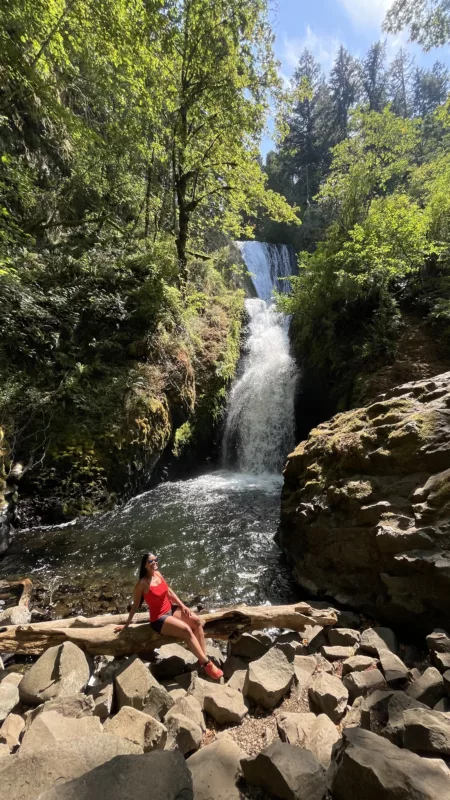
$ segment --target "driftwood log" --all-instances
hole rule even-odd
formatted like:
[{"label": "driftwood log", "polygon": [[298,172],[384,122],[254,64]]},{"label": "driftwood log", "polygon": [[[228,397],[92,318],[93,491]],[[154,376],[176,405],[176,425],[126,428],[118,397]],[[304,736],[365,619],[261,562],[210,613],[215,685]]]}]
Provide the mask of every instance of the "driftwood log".
[{"label": "driftwood log", "polygon": [[[149,625],[147,612],[135,615],[136,622],[125,631],[114,633],[114,626],[126,623],[127,615],[106,615],[90,618],[78,617],[25,625],[8,626],[0,629],[0,653],[40,654],[49,647],[70,641],[91,655],[129,656],[134,654],[149,655],[157,647],[178,640],[157,634]],[[249,631],[273,628],[285,628],[300,632],[310,625],[331,626],[337,623],[337,615],[333,609],[314,609],[305,602],[292,605],[251,607],[243,605],[225,608],[200,614],[206,636],[218,639],[226,639]]]}]

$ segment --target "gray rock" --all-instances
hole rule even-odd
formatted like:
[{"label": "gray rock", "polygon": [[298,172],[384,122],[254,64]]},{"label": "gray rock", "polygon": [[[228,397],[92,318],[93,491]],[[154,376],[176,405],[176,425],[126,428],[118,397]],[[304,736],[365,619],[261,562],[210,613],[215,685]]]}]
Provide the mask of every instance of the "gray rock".
[{"label": "gray rock", "polygon": [[442,676],[444,686],[447,696],[450,696],[450,670],[445,671]]},{"label": "gray rock", "polygon": [[196,750],[200,747],[203,737],[203,733],[201,727],[193,720],[182,714],[174,714],[166,718],[166,724],[168,736],[167,745],[167,749],[173,749],[177,748],[184,755]]},{"label": "gray rock", "polygon": [[328,631],[328,640],[330,645],[334,646],[349,647],[347,646],[353,647],[359,644],[361,636],[359,631],[347,628],[330,628]]},{"label": "gray rock", "polygon": [[246,755],[229,735],[223,733],[214,741],[189,757],[187,764],[192,776],[194,795],[195,800],[240,800],[241,795],[237,783],[242,774],[240,762]]},{"label": "gray rock", "polygon": [[274,643],[276,647],[277,646],[288,645],[294,655],[305,655],[307,649],[302,638],[300,634],[292,631],[288,631],[284,633],[277,636]]},{"label": "gray rock", "polygon": [[311,682],[313,674],[314,674],[317,668],[318,664],[317,660],[315,656],[302,656],[296,655],[294,658],[294,673],[298,691],[301,692],[308,688]]},{"label": "gray rock", "polygon": [[354,653],[354,648],[349,646],[323,646],[320,652],[327,660],[331,662],[339,660],[345,660],[351,657]]},{"label": "gray rock", "polygon": [[160,685],[156,679],[137,656],[129,660],[122,671],[116,674],[115,683],[118,711],[124,706],[130,706],[158,718],[163,718],[169,709],[173,706],[174,702],[164,687]]},{"label": "gray rock", "polygon": [[427,709],[415,708],[403,711],[403,746],[408,749],[420,753],[431,753],[445,755],[450,755],[450,719],[440,712]]},{"label": "gray rock", "polygon": [[9,684],[18,687],[21,682],[24,674],[10,671],[1,679],[1,685]]},{"label": "gray rock", "polygon": [[26,625],[30,623],[31,619],[31,611],[25,606],[16,606],[3,610],[5,611],[0,611],[0,626],[11,625]]},{"label": "gray rock", "polygon": [[123,800],[128,797],[138,800],[187,800],[193,800],[192,778],[181,753],[156,750],[138,757],[133,755],[117,756],[110,762],[94,769],[86,775],[59,786],[56,786],[43,794],[38,800],[92,800]]},{"label": "gray rock", "polygon": [[341,722],[342,729],[349,727],[361,727],[361,716],[362,712],[361,708],[364,698],[361,696],[354,701],[353,706],[348,707],[345,715]]},{"label": "gray rock", "polygon": [[152,671],[155,677],[159,679],[172,678],[184,672],[192,669],[198,665],[198,660],[195,655],[181,645],[175,643],[160,646],[157,661],[152,666]]},{"label": "gray rock", "polygon": [[0,723],[4,721],[8,715],[17,704],[19,701],[19,691],[16,685],[2,683],[0,686]]},{"label": "gray rock", "polygon": [[426,637],[426,641],[430,652],[437,652],[450,654],[450,637],[446,631],[442,629],[436,629]]},{"label": "gray rock", "polygon": [[312,684],[309,688],[309,695],[310,699],[318,709],[327,715],[333,722],[337,723],[341,719],[345,712],[348,701],[348,690],[337,676],[321,673],[315,677]]},{"label": "gray rock", "polygon": [[247,672],[247,670],[236,670],[232,676],[229,680],[227,684],[230,688],[237,690],[243,694]]},{"label": "gray rock", "polygon": [[[105,733],[55,744],[49,749],[40,750],[38,759],[34,753],[23,753],[20,748],[18,753],[0,760],[0,784],[6,800],[36,800],[44,792],[52,787],[63,783],[77,777],[81,776],[118,755],[131,753],[140,754],[142,749],[128,741]],[[99,795],[94,793],[96,800],[100,800]],[[81,800],[78,793],[77,800]]]},{"label": "gray rock", "polygon": [[60,697],[47,701],[31,710],[26,713],[26,731],[30,726],[32,721],[40,714],[44,712],[53,711],[64,717],[69,717],[78,718],[92,715],[94,710],[94,701],[92,697],[81,693],[64,697]]},{"label": "gray rock", "polygon": [[166,727],[153,717],[150,716],[129,706],[124,706],[116,715],[105,722],[104,731],[113,735],[124,738],[137,745],[143,749],[144,753],[157,749],[164,749],[167,739],[167,731]]},{"label": "gray rock", "polygon": [[269,638],[269,642],[260,640],[260,638],[248,633],[243,633],[238,639],[229,642],[230,650],[231,655],[241,658],[241,659],[254,660],[261,658],[271,646],[272,642]]},{"label": "gray rock", "polygon": [[343,682],[348,691],[351,703],[359,696],[364,696],[370,691],[377,689],[387,689],[387,685],[383,675],[378,669],[371,669],[361,672],[352,672],[344,676]]},{"label": "gray rock", "polygon": [[244,686],[244,695],[254,702],[268,709],[275,707],[290,689],[294,676],[294,666],[280,649],[273,647],[262,658],[250,663]]},{"label": "gray rock", "polygon": [[321,626],[306,626],[302,632],[302,638],[307,654],[314,654],[320,651],[321,647],[327,644],[326,634]]},{"label": "gray rock", "polygon": [[301,713],[297,712],[280,712],[276,715],[277,729],[281,741],[297,746],[306,747],[305,742],[309,741],[311,729],[318,717],[312,712]]},{"label": "gray rock", "polygon": [[86,737],[93,736],[102,732],[102,728],[99,718],[91,716],[86,716],[78,718],[64,717],[53,710],[39,714],[33,721],[23,737],[21,748],[22,753],[34,752],[44,749],[52,748],[55,743]]},{"label": "gray rock", "polygon": [[88,682],[90,673],[89,663],[83,651],[71,642],[66,642],[61,645],[49,648],[27,672],[23,678],[19,686],[20,699],[24,702],[30,704],[38,704],[55,698],[66,697],[83,692]]},{"label": "gray rock", "polygon": [[220,724],[240,724],[248,713],[248,709],[244,701],[242,693],[228,685],[212,684],[209,689],[205,692],[204,699],[204,710]]},{"label": "gray rock", "polygon": [[444,697],[446,693],[442,676],[436,668],[430,667],[425,671],[421,677],[413,681],[406,691],[408,695],[431,707]]},{"label": "gray rock", "polygon": [[108,718],[111,713],[114,699],[114,685],[111,681],[94,688],[92,695],[94,705],[93,714],[103,721]]},{"label": "gray rock", "polygon": [[349,657],[343,664],[342,667],[342,674],[345,675],[351,672],[356,672],[363,671],[367,669],[376,665],[377,661],[373,657],[361,655]]},{"label": "gray rock", "polygon": [[388,692],[376,691],[362,702],[361,727],[383,736],[398,746],[403,746],[404,722],[404,714],[406,710],[418,708],[427,709],[425,705],[410,697],[405,693],[400,691]]},{"label": "gray rock", "polygon": [[248,662],[236,656],[231,655],[227,657],[222,667],[225,679],[230,679],[236,671],[242,671],[246,672],[248,668]]},{"label": "gray rock", "polygon": [[446,800],[450,799],[450,786],[448,778],[444,772],[415,754],[397,747],[387,740],[370,732],[356,728],[348,728],[343,731],[343,738],[334,746],[332,761],[327,774],[327,784],[334,800],[410,800],[434,800],[438,799]]},{"label": "gray rock", "polygon": [[0,743],[7,745],[10,751],[11,751],[20,745],[20,737],[25,726],[23,718],[16,714],[10,713],[3,723],[0,728]]},{"label": "gray rock", "polygon": [[402,686],[407,682],[409,673],[408,669],[399,657],[394,654],[389,650],[383,649],[379,649],[379,655],[380,665],[386,681],[389,685],[395,687]]},{"label": "gray rock", "polygon": [[447,697],[442,699],[435,705],[433,710],[442,712],[443,713],[450,713],[450,698]]},{"label": "gray rock", "polygon": [[241,765],[244,777],[248,784],[259,786],[276,797],[286,800],[323,800],[325,793],[325,773],[315,756],[308,750],[299,748],[289,744],[275,741],[255,757],[241,759]]},{"label": "gray rock", "polygon": [[331,761],[332,749],[335,743],[339,740],[340,736],[336,727],[331,721],[327,715],[322,714],[317,717],[311,729],[309,740],[305,746],[312,751],[322,766],[327,769]]},{"label": "gray rock", "polygon": [[0,759],[2,758],[10,755],[10,749],[8,745],[1,743],[0,744]]},{"label": "gray rock", "polygon": [[317,716],[312,713],[281,712],[277,717],[277,728],[281,741],[310,750],[316,757],[323,767],[327,768],[330,762],[332,747],[339,738],[339,734],[336,727],[325,713]]},{"label": "gray rock", "polygon": [[378,657],[380,649],[389,650],[395,654],[398,654],[398,645],[396,637],[394,633],[391,629],[383,627],[368,628],[362,632],[359,650]]},{"label": "gray rock", "polygon": [[440,672],[444,672],[450,669],[450,653],[432,652],[431,655],[431,660],[434,665]]},{"label": "gray rock", "polygon": [[187,695],[183,698],[180,698],[168,712],[164,719],[165,724],[172,714],[182,714],[192,720],[201,728],[202,732],[206,732],[206,727],[201,705],[196,698],[191,695]]}]

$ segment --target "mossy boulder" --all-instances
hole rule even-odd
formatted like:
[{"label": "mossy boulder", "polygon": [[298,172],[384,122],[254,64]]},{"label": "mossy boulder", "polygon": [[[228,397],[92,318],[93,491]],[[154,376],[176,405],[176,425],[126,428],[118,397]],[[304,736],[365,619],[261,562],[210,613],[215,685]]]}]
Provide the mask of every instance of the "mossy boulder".
[{"label": "mossy boulder", "polygon": [[426,629],[450,624],[450,373],[443,373],[431,379],[404,384],[379,395],[371,405],[340,414],[312,430],[308,439],[300,444],[288,459],[282,496],[281,521],[277,541],[292,562],[296,581],[313,594],[331,596],[340,602],[361,608],[382,618],[421,626]]}]

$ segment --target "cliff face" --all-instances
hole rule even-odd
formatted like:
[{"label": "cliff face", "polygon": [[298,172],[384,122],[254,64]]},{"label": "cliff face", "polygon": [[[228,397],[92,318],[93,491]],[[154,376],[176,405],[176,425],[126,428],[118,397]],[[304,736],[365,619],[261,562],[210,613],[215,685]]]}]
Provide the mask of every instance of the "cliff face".
[{"label": "cliff face", "polygon": [[297,582],[313,594],[331,596],[340,602],[366,610],[382,618],[430,629],[435,625],[448,625],[450,621],[450,371],[435,377],[398,386],[380,395],[370,405],[338,415],[314,429],[289,457],[285,473],[278,542],[292,563]]}]

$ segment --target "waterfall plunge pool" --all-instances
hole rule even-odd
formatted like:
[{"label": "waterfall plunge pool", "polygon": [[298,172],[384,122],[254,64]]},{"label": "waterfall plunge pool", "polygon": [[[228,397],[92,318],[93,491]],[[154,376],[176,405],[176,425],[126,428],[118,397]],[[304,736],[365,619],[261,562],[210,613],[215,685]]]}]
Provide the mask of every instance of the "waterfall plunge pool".
[{"label": "waterfall plunge pool", "polygon": [[191,603],[197,602],[209,607],[244,602],[253,604],[294,602],[297,596],[284,558],[273,541],[279,517],[279,507],[282,478],[271,474],[252,475],[221,470],[183,481],[168,482],[132,499],[125,505],[101,516],[81,519],[64,525],[24,530],[16,535],[13,546],[0,562],[0,578],[12,579],[29,576],[37,588],[33,606],[47,610],[50,605],[53,616],[125,611],[136,579],[136,573],[142,553],[150,549],[160,557],[160,570],[180,597]]}]

